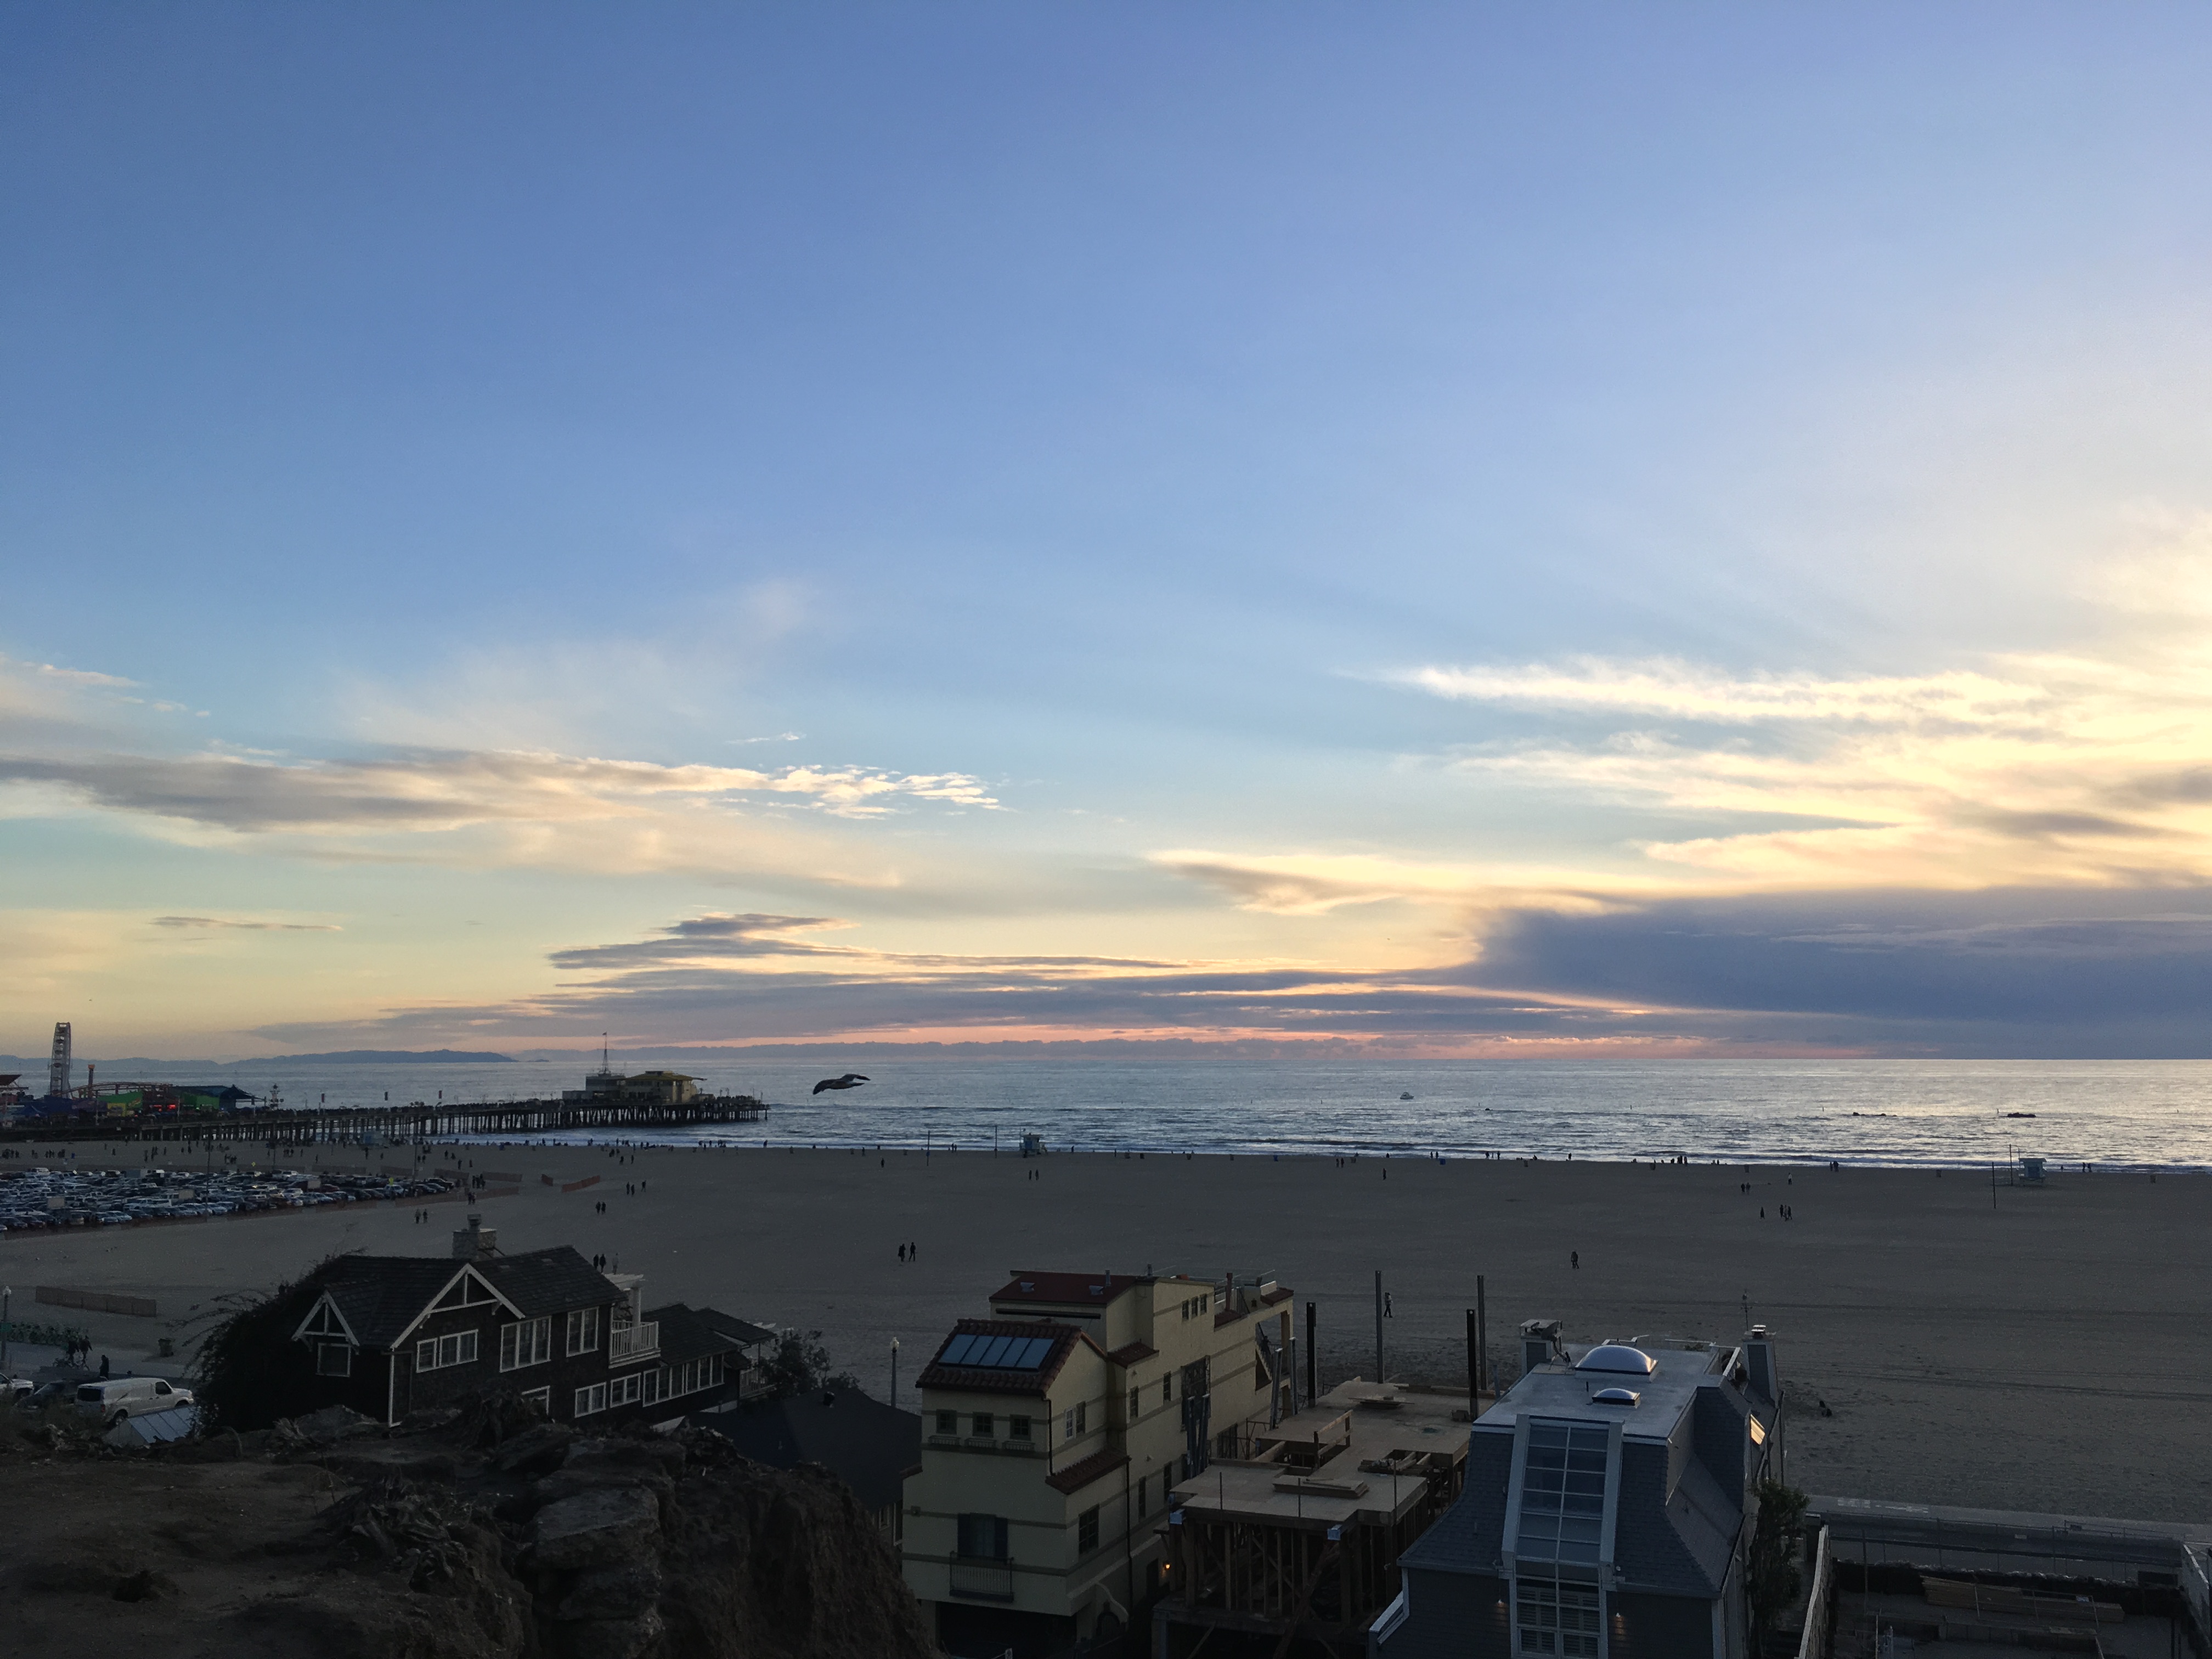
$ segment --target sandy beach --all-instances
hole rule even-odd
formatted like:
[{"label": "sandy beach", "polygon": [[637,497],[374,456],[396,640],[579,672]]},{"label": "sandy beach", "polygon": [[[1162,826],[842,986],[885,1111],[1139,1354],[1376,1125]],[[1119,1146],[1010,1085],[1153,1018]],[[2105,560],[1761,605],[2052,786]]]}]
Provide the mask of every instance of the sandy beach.
[{"label": "sandy beach", "polygon": [[[708,1303],[759,1321],[822,1330],[834,1356],[880,1396],[896,1336],[908,1383],[945,1329],[1021,1267],[1273,1275],[1319,1306],[1322,1380],[1373,1373],[1372,1273],[1380,1268],[1395,1304],[1384,1353],[1390,1375],[1464,1380],[1463,1312],[1486,1275],[1492,1352],[1511,1370],[1516,1322],[1558,1316],[1571,1337],[1736,1335],[1743,1302],[1778,1334],[1791,1397],[1790,1479],[1808,1490],[1843,1495],[2170,1520],[2208,1518],[2202,1474],[2212,1457],[2212,1323],[2205,1317],[2212,1176],[2055,1174],[2046,1189],[1999,1188],[1961,1172],[1509,1162],[1069,1156],[645,1149],[461,1147],[437,1149],[432,1163],[522,1175],[521,1191],[478,1206],[510,1250],[567,1243],[647,1274],[647,1302]],[[352,1206],[283,1215],[5,1237],[0,1256],[19,1319],[42,1317],[30,1293],[38,1284],[154,1297],[156,1318],[70,1314],[120,1366],[146,1366],[161,1335],[185,1347],[220,1295],[271,1286],[336,1250],[442,1255],[465,1206],[444,1201],[420,1224],[407,1206]],[[542,1183],[592,1176],[601,1182],[570,1194]],[[360,1168],[361,1152],[331,1148],[324,1163]]]}]

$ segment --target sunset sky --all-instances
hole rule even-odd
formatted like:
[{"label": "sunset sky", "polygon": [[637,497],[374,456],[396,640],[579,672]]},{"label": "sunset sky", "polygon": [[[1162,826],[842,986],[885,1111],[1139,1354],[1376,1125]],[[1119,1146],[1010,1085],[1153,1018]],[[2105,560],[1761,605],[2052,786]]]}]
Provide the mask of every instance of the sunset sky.
[{"label": "sunset sky", "polygon": [[0,1050],[35,1054],[66,1018],[82,1052],[222,1056],[304,1049],[1035,1037],[1346,1038],[1431,1054],[2212,1054],[2212,13],[2183,7],[857,6],[101,6],[0,7]]}]

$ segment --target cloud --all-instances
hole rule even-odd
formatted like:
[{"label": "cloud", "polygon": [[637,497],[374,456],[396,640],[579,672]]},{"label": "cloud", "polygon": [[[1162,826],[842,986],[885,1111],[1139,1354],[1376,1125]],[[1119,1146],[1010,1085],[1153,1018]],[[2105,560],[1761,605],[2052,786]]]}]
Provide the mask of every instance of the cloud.
[{"label": "cloud", "polygon": [[[2212,872],[2212,648],[2202,627],[2175,629],[2169,616],[2146,614],[2140,588],[2120,582],[2132,609],[2107,605],[2103,632],[2074,652],[1997,655],[1980,667],[1915,676],[1735,676],[1682,662],[1577,658],[1558,666],[1415,668],[1396,678],[1436,696],[1551,714],[1579,730],[1459,745],[1443,758],[1455,775],[1702,823],[1699,834],[1650,834],[1640,845],[1653,864],[1689,877],[1758,886],[2130,884],[2199,881]],[[2172,578],[2179,593],[2212,592],[2202,569],[2193,582]]]},{"label": "cloud", "polygon": [[442,830],[494,822],[559,823],[636,815],[656,799],[683,798],[726,802],[743,797],[793,797],[842,817],[879,817],[900,800],[929,800],[988,809],[997,805],[978,780],[961,774],[906,775],[860,767],[795,766],[773,770],[578,757],[544,752],[416,751],[371,760],[283,762],[210,753],[175,759],[146,756],[0,757],[0,782],[56,787],[109,810],[178,820],[235,833]]},{"label": "cloud", "polygon": [[343,931],[338,924],[288,922],[182,915],[164,915],[153,918],[152,925],[163,928],[188,930],[283,931],[337,932]]},{"label": "cloud", "polygon": [[1445,902],[1462,913],[1509,908],[1544,908],[1571,911],[1594,909],[1638,890],[1656,890],[1658,884],[1594,880],[1587,872],[1510,866],[1425,863],[1370,854],[1301,854],[1257,855],[1193,849],[1169,849],[1148,855],[1152,865],[1223,892],[1244,908],[1285,915],[1319,915],[1343,907],[1402,900]]},{"label": "cloud", "polygon": [[1937,723],[1982,728],[1996,726],[2027,730],[2051,699],[2047,689],[1974,672],[1841,679],[1808,676],[1734,678],[1674,659],[1621,661],[1582,657],[1561,665],[1534,665],[1512,668],[1419,667],[1391,678],[1441,697],[1542,709],[1655,715],[1718,724],[1810,722],[1896,726]]}]

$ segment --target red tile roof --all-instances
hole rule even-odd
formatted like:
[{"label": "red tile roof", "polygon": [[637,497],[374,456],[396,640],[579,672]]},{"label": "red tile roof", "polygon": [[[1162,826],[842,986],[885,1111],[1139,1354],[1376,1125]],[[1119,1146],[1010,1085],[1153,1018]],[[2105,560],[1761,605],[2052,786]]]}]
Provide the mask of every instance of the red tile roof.
[{"label": "red tile roof", "polygon": [[1048,1476],[1048,1484],[1066,1495],[1071,1495],[1129,1462],[1126,1455],[1110,1450],[1102,1450]]},{"label": "red tile roof", "polygon": [[1154,1357],[1159,1351],[1140,1341],[1133,1341],[1107,1353],[1106,1358],[1114,1364],[1125,1367]]},{"label": "red tile roof", "polygon": [[1116,1275],[1108,1273],[1024,1272],[1018,1274],[989,1299],[994,1304],[1012,1302],[1043,1304],[1063,1306],[1103,1306],[1145,1281],[1133,1275]]}]

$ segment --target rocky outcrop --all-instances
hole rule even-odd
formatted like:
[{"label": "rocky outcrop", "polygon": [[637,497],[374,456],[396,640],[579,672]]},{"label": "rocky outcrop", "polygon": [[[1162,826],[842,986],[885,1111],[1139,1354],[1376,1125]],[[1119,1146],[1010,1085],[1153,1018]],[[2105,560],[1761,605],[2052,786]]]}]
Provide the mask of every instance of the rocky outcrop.
[{"label": "rocky outcrop", "polygon": [[246,1437],[222,1436],[131,1455],[70,1452],[50,1437],[0,1444],[0,1480],[34,1469],[82,1527],[21,1530],[0,1545],[0,1596],[27,1609],[27,1633],[76,1646],[156,1640],[176,1658],[238,1652],[301,1659],[935,1659],[922,1611],[901,1581],[896,1557],[848,1489],[824,1469],[777,1470],[750,1462],[711,1431],[619,1432],[591,1438],[510,1410],[456,1415],[388,1436],[374,1425],[322,1413]]}]

